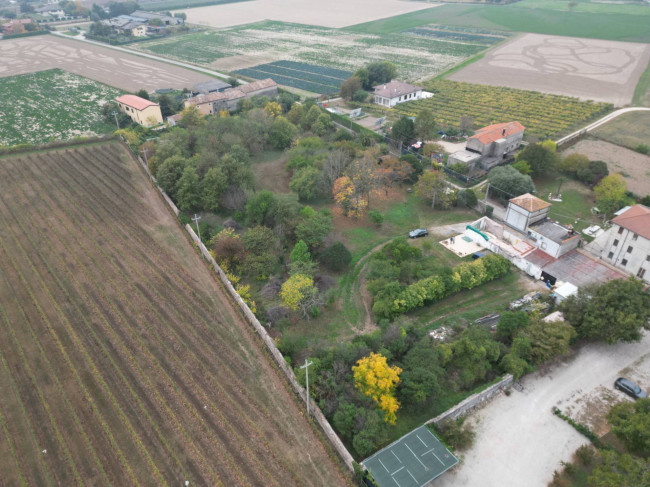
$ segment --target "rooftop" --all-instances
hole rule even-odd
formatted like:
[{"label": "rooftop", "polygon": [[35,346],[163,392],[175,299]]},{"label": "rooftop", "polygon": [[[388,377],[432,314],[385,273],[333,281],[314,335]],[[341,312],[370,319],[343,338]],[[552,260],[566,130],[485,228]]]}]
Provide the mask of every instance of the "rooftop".
[{"label": "rooftop", "polygon": [[241,90],[244,94],[248,94],[255,91],[268,88],[276,87],[277,83],[271,78],[260,80],[239,86],[237,89]]},{"label": "rooftop", "polygon": [[474,135],[469,138],[472,139],[477,139],[483,144],[489,144],[498,140],[524,131],[525,127],[520,123],[516,121],[510,122],[490,125],[477,130]]},{"label": "rooftop", "polygon": [[529,227],[529,229],[555,242],[560,244],[566,240],[578,236],[578,234],[573,230],[551,220],[546,219]]},{"label": "rooftop", "polygon": [[422,87],[413,85],[396,80],[392,80],[390,83],[379,85],[374,87],[374,94],[388,98],[394,98],[400,96],[409,94],[414,93],[423,89]]},{"label": "rooftop", "polygon": [[476,154],[478,153],[465,150],[461,150],[456,152],[450,155],[455,159],[467,163],[472,162],[476,160],[481,158],[481,154]]},{"label": "rooftop", "polygon": [[226,100],[232,100],[242,98],[246,96],[244,92],[239,88],[234,88],[228,89],[222,92],[213,92],[211,93],[198,95],[187,100],[185,104],[192,104],[197,105],[207,103],[212,103],[217,101]]},{"label": "rooftop", "polygon": [[116,101],[140,111],[150,106],[158,106],[158,104],[149,100],[139,97],[135,95],[131,95],[127,94],[116,98]]},{"label": "rooftop", "polygon": [[640,204],[638,204],[631,207],[612,220],[612,222],[649,240],[650,240],[650,208]]},{"label": "rooftop", "polygon": [[214,79],[212,80],[195,84],[193,87],[193,91],[202,94],[207,94],[216,91],[225,89],[233,87],[231,85],[225,82],[218,79]]},{"label": "rooftop", "polygon": [[547,265],[555,261],[556,259],[542,250],[541,249],[537,249],[525,256],[525,260],[543,269]]},{"label": "rooftop", "polygon": [[534,212],[550,207],[552,203],[549,203],[529,193],[527,193],[520,196],[513,198],[509,200],[510,203],[525,209],[530,212]]},{"label": "rooftop", "polygon": [[560,281],[569,282],[579,287],[589,284],[596,283],[603,283],[615,279],[626,278],[625,274],[595,259],[584,254],[576,249],[565,254],[543,268],[545,272],[555,277]]}]

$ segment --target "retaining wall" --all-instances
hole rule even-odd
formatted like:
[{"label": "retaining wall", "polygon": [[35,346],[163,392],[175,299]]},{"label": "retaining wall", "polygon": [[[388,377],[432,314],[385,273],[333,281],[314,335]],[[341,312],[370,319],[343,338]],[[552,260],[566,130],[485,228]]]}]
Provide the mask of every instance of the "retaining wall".
[{"label": "retaining wall", "polygon": [[432,423],[436,425],[449,420],[454,420],[474,409],[492,398],[502,390],[510,386],[513,382],[513,375],[506,375],[502,380],[497,383],[492,385],[483,391],[475,394],[469,397],[460,403],[434,418],[429,420],[424,424],[428,424]]},{"label": "retaining wall", "polygon": [[[246,320],[253,328],[263,341],[279,367],[284,373],[295,392],[302,398],[306,398],[306,390],[297,382],[294,372],[287,364],[283,356],[266,330],[260,323],[248,306],[239,295],[227,277],[225,273],[215,261],[189,224],[184,227],[202,255],[213,268],[232,299],[240,308]],[[354,459],[335,432],[330,424],[318,406],[309,397],[311,414],[321,428],[331,445],[349,469],[354,472]],[[144,170],[177,217],[180,211],[161,188],[155,184],[155,180],[142,159],[138,156],[138,160]]]}]

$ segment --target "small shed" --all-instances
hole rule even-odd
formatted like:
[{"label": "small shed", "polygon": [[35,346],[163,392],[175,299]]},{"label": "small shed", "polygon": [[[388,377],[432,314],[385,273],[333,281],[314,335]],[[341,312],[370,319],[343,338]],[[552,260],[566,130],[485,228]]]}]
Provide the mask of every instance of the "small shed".
[{"label": "small shed", "polygon": [[546,219],[550,210],[551,204],[529,193],[510,199],[507,209],[505,223],[515,229],[525,233],[527,228],[534,223],[542,221]]},{"label": "small shed", "polygon": [[569,297],[578,293],[578,287],[574,285],[569,282],[566,282],[561,285],[554,291],[554,295],[556,304],[558,304],[565,300]]}]

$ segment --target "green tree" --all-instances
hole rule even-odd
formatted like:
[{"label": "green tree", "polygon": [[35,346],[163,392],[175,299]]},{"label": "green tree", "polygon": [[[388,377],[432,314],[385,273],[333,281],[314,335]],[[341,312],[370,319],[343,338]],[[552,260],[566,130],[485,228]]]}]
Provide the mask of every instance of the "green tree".
[{"label": "green tree", "polygon": [[302,124],[303,119],[305,115],[305,111],[302,105],[297,103],[294,103],[291,108],[287,114],[287,119],[293,124],[297,126]]},{"label": "green tree", "polygon": [[484,327],[475,326],[467,329],[462,333],[460,338],[448,345],[440,346],[450,348],[451,356],[447,369],[452,373],[451,379],[455,386],[463,389],[467,389],[477,382],[485,379],[488,372],[500,357],[500,348],[498,343],[492,339],[489,330]]},{"label": "green tree", "polygon": [[589,159],[585,155],[577,153],[572,153],[561,159],[559,163],[559,169],[563,172],[573,175],[577,175],[579,171],[584,170],[589,163]]},{"label": "green tree", "polygon": [[194,167],[188,165],[184,170],[182,175],[177,184],[177,191],[176,198],[180,209],[184,211],[193,211],[198,209],[201,205],[201,187],[199,178]]},{"label": "green tree", "polygon": [[334,126],[331,117],[328,113],[321,113],[316,121],[312,126],[311,129],[313,133],[321,137],[326,135],[333,130]]},{"label": "green tree", "polygon": [[440,366],[437,354],[430,344],[429,340],[426,339],[419,342],[408,352],[404,358],[404,370],[400,376],[401,380],[399,391],[399,396],[404,407],[409,407],[416,408],[425,404],[430,400],[436,398],[441,393],[442,389],[441,383],[445,375],[444,369]]},{"label": "green tree", "polygon": [[304,167],[295,172],[289,184],[289,188],[298,195],[301,201],[309,201],[314,199],[318,196],[321,179],[321,171],[313,167]]},{"label": "green tree", "polygon": [[626,184],[621,175],[617,173],[611,174],[603,178],[594,188],[594,192],[596,199],[596,203],[598,207],[607,217],[611,217],[613,213],[622,207],[624,203],[627,189]]},{"label": "green tree", "polygon": [[650,294],[644,290],[644,282],[631,277],[627,279],[618,279],[607,282],[599,286],[584,286],[580,288],[577,294],[566,299],[560,306],[567,320],[576,330],[580,337],[613,344],[620,340],[626,342],[639,341],[642,337],[642,329],[650,329],[648,321],[650,317]]},{"label": "green tree", "polygon": [[176,198],[177,185],[183,174],[188,162],[186,159],[177,155],[168,158],[159,166],[156,175],[158,184],[172,199]]},{"label": "green tree", "polygon": [[526,160],[531,170],[531,174],[535,177],[550,173],[553,169],[557,161],[558,157],[554,149],[552,150],[547,144],[546,146],[542,144],[532,144],[527,147],[517,156],[517,160]]},{"label": "green tree", "polygon": [[535,190],[535,186],[530,176],[524,175],[511,166],[497,167],[491,170],[488,175],[488,179],[490,186],[499,189],[494,194],[500,199],[505,200],[527,193],[533,193]]},{"label": "green tree", "polygon": [[310,252],[305,242],[301,240],[294,246],[294,248],[290,254],[290,262],[289,266],[291,275],[298,274],[313,276],[314,272],[316,268],[316,264],[312,261]]},{"label": "green tree", "polygon": [[444,208],[448,207],[450,202],[449,195],[446,191],[447,187],[446,179],[442,171],[429,171],[422,174],[415,186],[415,194],[420,198],[426,201],[431,201],[431,208],[439,207]]},{"label": "green tree", "polygon": [[275,196],[270,190],[263,190],[248,199],[246,206],[246,221],[248,225],[263,225],[269,227],[273,226],[273,218],[277,204]]},{"label": "green tree", "polygon": [[386,61],[376,61],[368,64],[365,68],[367,75],[367,81],[364,77],[364,73],[360,70],[355,73],[364,83],[363,88],[367,90],[372,89],[376,85],[389,82],[393,79],[397,77],[397,68],[392,62]]},{"label": "green tree", "polygon": [[308,130],[312,128],[312,126],[318,119],[322,113],[321,109],[316,105],[312,105],[306,113],[303,119],[302,123],[302,127],[304,130]]},{"label": "green tree", "polygon": [[249,229],[243,236],[242,239],[247,254],[244,260],[244,265],[247,272],[257,278],[264,279],[270,275],[276,266],[278,259],[275,253],[278,247],[278,240],[272,230],[263,226],[257,226]]},{"label": "green tree", "polygon": [[621,454],[615,451],[609,451],[605,450],[600,452],[603,460],[601,464],[596,466],[592,473],[587,480],[588,487],[637,487],[650,485],[650,461],[642,459],[626,454]]},{"label": "green tree", "polygon": [[357,76],[352,76],[346,80],[341,84],[340,93],[339,93],[341,97],[349,101],[357,91],[362,89],[362,84],[361,79]]},{"label": "green tree", "polygon": [[341,271],[348,268],[352,260],[352,256],[350,252],[343,243],[337,241],[325,249],[320,256],[320,261],[324,266],[333,271]]},{"label": "green tree", "polygon": [[328,213],[321,211],[302,218],[295,228],[295,235],[298,240],[303,240],[309,247],[312,251],[320,248],[325,238],[333,229],[332,218]]},{"label": "green tree", "polygon": [[497,337],[505,342],[510,343],[519,330],[525,328],[529,323],[528,314],[522,310],[517,312],[506,312],[502,314],[497,325]]},{"label": "green tree", "polygon": [[216,167],[209,169],[201,182],[203,207],[208,211],[217,212],[220,208],[220,204],[221,198],[228,185],[227,177],[221,169]]},{"label": "green tree", "polygon": [[413,139],[415,135],[415,127],[414,123],[411,119],[406,116],[402,116],[401,118],[396,121],[393,125],[391,133],[393,139],[399,141],[403,142],[407,142]]},{"label": "green tree", "polygon": [[635,402],[622,402],[615,405],[611,408],[607,415],[607,419],[612,428],[610,429],[624,445],[629,452],[641,457],[648,459],[650,456],[650,399],[640,399]]},{"label": "green tree", "polygon": [[275,149],[283,150],[289,147],[297,134],[297,130],[295,126],[285,118],[282,116],[277,116],[274,120],[270,130],[270,141]]},{"label": "green tree", "polygon": [[189,130],[193,130],[201,126],[205,123],[205,117],[196,106],[192,105],[187,107],[186,107],[180,112],[182,125]]},{"label": "green tree", "polygon": [[606,163],[602,161],[591,161],[584,167],[577,168],[577,176],[579,180],[589,185],[593,186],[609,174],[609,171]]},{"label": "green tree", "polygon": [[134,94],[137,96],[144,99],[149,100],[150,100],[149,93],[144,89],[140,89]]},{"label": "green tree", "polygon": [[521,332],[521,337],[529,341],[530,347],[529,355],[532,362],[538,364],[543,363],[558,355],[562,355],[568,353],[572,341],[576,336],[576,332],[568,323],[561,321],[544,322],[536,318],[530,325]]},{"label": "green tree", "polygon": [[476,195],[473,190],[469,189],[459,190],[457,197],[457,204],[471,208],[474,208],[478,203],[478,199]]},{"label": "green tree", "polygon": [[425,141],[433,139],[436,134],[436,127],[435,118],[432,110],[424,108],[417,114],[414,126],[415,135],[418,140]]},{"label": "green tree", "polygon": [[523,160],[516,160],[518,161],[511,165],[514,168],[522,174],[525,175],[529,175],[532,171],[527,161]]}]

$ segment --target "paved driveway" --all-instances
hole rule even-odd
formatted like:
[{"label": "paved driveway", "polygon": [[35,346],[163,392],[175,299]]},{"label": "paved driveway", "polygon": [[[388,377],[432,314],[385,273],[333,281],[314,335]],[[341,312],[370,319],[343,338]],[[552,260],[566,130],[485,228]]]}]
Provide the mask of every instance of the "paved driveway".
[{"label": "paved driveway", "polygon": [[566,423],[551,413],[551,407],[557,406],[574,418],[582,420],[601,432],[605,427],[604,416],[611,404],[628,398],[613,389],[613,383],[620,374],[637,381],[645,390],[650,390],[650,333],[641,342],[632,344],[604,345],[589,345],[582,348],[573,356],[561,363],[525,377],[522,381],[523,391],[513,390],[510,396],[500,395],[470,418],[477,422],[477,436],[474,447],[465,453],[462,463],[434,482],[435,487],[479,486],[484,487],[546,487],[552,478],[553,471],[561,468],[560,461],[570,461],[573,452],[581,445],[589,442]]}]

